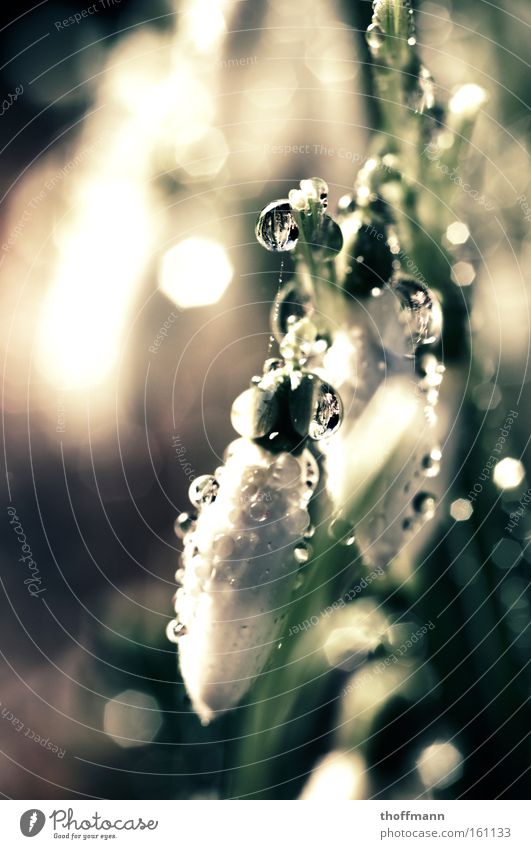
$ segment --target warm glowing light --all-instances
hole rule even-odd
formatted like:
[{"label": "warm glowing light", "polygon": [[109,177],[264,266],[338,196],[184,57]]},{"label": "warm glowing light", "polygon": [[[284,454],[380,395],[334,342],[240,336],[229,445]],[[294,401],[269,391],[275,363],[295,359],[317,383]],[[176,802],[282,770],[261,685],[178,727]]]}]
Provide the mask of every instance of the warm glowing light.
[{"label": "warm glowing light", "polygon": [[361,755],[353,752],[343,752],[335,750],[331,752],[320,760],[314,769],[301,795],[301,800],[334,801],[361,799],[365,797],[367,792],[366,771],[366,764]]},{"label": "warm glowing light", "polygon": [[473,118],[479,109],[485,104],[488,99],[488,95],[484,89],[476,84],[470,83],[462,86],[458,89],[449,101],[449,108],[451,112],[466,118]]},{"label": "warm glowing light", "polygon": [[219,129],[207,127],[196,142],[185,148],[177,149],[177,161],[193,179],[212,177],[219,172],[225,163],[229,152],[223,133]]},{"label": "warm glowing light", "polygon": [[454,783],[461,777],[463,770],[463,756],[452,742],[438,742],[426,747],[421,753],[416,763],[418,773],[422,782],[427,789],[443,789]]},{"label": "warm glowing light", "polygon": [[158,704],[152,696],[137,690],[125,690],[106,703],[104,711],[103,730],[120,746],[125,748],[144,745],[154,739],[162,724],[162,719]]},{"label": "warm glowing light", "polygon": [[466,286],[471,285],[475,277],[475,271],[472,264],[464,261],[459,261],[452,267],[452,277],[455,283],[460,286]]},{"label": "warm glowing light", "polygon": [[447,227],[446,236],[451,244],[457,245],[464,244],[470,236],[469,228],[462,222],[455,221]]},{"label": "warm glowing light", "polygon": [[461,498],[452,502],[450,509],[450,514],[455,521],[467,521],[472,515],[473,511],[473,507],[470,500]]},{"label": "warm glowing light", "polygon": [[208,305],[217,302],[223,295],[233,276],[233,269],[225,250],[218,242],[206,239],[193,237],[180,242],[168,250],[162,259],[159,282],[160,289],[179,307],[186,308]]},{"label": "warm glowing light", "polygon": [[226,31],[226,25],[224,16],[220,8],[221,0],[192,0],[188,8],[184,10],[183,20],[184,33],[192,42],[198,51],[202,53],[207,52],[216,47]]},{"label": "warm glowing light", "polygon": [[101,383],[115,364],[119,355],[122,331],[130,301],[141,278],[150,246],[150,230],[148,210],[142,189],[129,180],[103,175],[99,181],[95,178],[81,187],[76,204],[79,212],[73,225],[58,235],[59,256],[39,326],[37,366],[47,378],[64,389],[81,389]]},{"label": "warm glowing light", "polygon": [[506,457],[495,465],[493,476],[494,483],[500,490],[513,489],[521,484],[525,476],[525,470],[521,461],[510,457]]}]

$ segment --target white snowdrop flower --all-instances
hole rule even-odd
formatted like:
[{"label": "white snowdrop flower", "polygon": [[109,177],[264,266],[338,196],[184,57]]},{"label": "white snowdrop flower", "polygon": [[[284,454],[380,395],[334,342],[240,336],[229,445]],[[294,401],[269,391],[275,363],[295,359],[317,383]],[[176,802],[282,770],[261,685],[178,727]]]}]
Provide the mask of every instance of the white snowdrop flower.
[{"label": "white snowdrop flower", "polygon": [[286,452],[275,454],[244,438],[235,441],[228,447],[226,463],[218,472],[215,498],[211,498],[212,486],[206,487],[206,497],[194,527],[184,535],[182,587],[177,591],[175,604],[178,620],[175,633],[183,679],[194,708],[204,723],[235,706],[242,698],[265,665],[278,638],[296,582],[298,565],[293,552],[310,522],[307,503],[318,481],[317,463],[307,448],[298,457]]}]

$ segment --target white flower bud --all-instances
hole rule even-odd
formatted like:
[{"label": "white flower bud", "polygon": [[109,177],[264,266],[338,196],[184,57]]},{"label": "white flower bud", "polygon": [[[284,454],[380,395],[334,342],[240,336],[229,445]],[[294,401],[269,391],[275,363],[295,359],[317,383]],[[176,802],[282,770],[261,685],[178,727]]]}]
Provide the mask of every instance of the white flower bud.
[{"label": "white flower bud", "polygon": [[317,482],[315,460],[306,448],[299,458],[289,453],[275,454],[246,439],[238,439],[229,446],[226,463],[219,475],[219,487],[215,500],[202,506],[195,528],[184,539],[182,588],[176,594],[176,611],[182,627],[178,641],[181,672],[194,708],[204,723],[235,706],[245,694],[266,663],[278,639],[293,591],[298,565],[292,553],[311,519],[307,511],[308,499]]}]

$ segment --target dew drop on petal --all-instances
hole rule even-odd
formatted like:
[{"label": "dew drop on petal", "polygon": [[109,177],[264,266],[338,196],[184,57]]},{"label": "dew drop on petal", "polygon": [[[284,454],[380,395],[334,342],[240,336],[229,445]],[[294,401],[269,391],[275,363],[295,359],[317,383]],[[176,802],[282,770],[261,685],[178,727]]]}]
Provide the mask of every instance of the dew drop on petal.
[{"label": "dew drop on petal", "polygon": [[264,374],[282,369],[284,366],[284,361],[277,358],[269,358],[264,361],[263,367],[263,374]]},{"label": "dew drop on petal", "polygon": [[194,479],[189,489],[189,498],[194,506],[199,507],[212,503],[216,498],[219,487],[219,483],[215,477],[211,475],[202,475]]},{"label": "dew drop on petal", "polygon": [[257,522],[261,523],[267,520],[268,516],[268,508],[265,502],[261,500],[257,500],[252,503],[249,507],[248,512],[250,518]]},{"label": "dew drop on petal", "polygon": [[309,425],[309,437],[314,440],[319,440],[328,438],[336,432],[341,425],[343,413],[343,406],[339,395],[336,390],[327,383],[321,382],[318,388],[314,413]]},{"label": "dew drop on petal", "polygon": [[404,326],[405,333],[412,351],[419,345],[431,344],[437,341],[440,337],[442,329],[442,311],[438,300],[434,293],[413,279],[409,278],[404,278],[397,283],[395,289],[400,301],[400,311],[399,318]]},{"label": "dew drop on petal", "polygon": [[295,547],[294,552],[294,556],[297,563],[302,564],[307,563],[311,556],[311,547],[301,543]]},{"label": "dew drop on petal", "polygon": [[437,503],[435,496],[426,492],[420,492],[413,498],[413,508],[417,516],[426,521],[431,520],[435,515]]},{"label": "dew drop on petal", "polygon": [[431,478],[435,477],[439,474],[440,468],[440,463],[442,455],[439,448],[432,448],[432,450],[422,458],[422,467],[425,477]]},{"label": "dew drop on petal", "polygon": [[166,635],[169,641],[173,643],[177,643],[178,639],[186,634],[187,630],[185,626],[181,623],[174,619],[167,624],[166,630]]},{"label": "dew drop on petal", "polygon": [[284,521],[286,529],[289,533],[296,534],[303,534],[308,527],[309,523],[309,514],[305,509],[296,507],[289,511],[286,515]]},{"label": "dew drop on petal", "polygon": [[368,28],[366,34],[366,40],[369,47],[374,50],[379,50],[384,43],[385,39],[385,35],[381,28],[380,28],[378,24],[373,24],[371,23]]},{"label": "dew drop on petal", "polygon": [[228,534],[219,534],[214,538],[212,547],[215,555],[223,559],[230,557],[234,551],[234,539]]},{"label": "dew drop on petal", "polygon": [[301,475],[301,468],[298,461],[290,453],[283,453],[272,463],[270,468],[274,483],[282,487],[290,487],[299,483]]},{"label": "dew drop on petal", "polygon": [[289,201],[284,199],[271,202],[260,213],[255,230],[256,238],[263,247],[272,252],[281,252],[293,250],[297,244],[299,232]]},{"label": "dew drop on petal", "polygon": [[174,523],[174,532],[176,536],[182,539],[191,531],[195,529],[196,519],[197,518],[192,512],[184,512],[179,514]]}]

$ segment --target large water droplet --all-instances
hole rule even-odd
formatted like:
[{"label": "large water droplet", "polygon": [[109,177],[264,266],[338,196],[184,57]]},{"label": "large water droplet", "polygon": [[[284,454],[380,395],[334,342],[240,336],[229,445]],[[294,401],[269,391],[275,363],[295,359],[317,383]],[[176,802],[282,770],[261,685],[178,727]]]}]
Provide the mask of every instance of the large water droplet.
[{"label": "large water droplet", "polygon": [[260,244],[269,251],[276,252],[291,251],[296,247],[299,231],[290,205],[287,199],[270,202],[260,213],[255,230],[256,237]]},{"label": "large water droplet", "polygon": [[211,475],[203,475],[194,479],[189,489],[189,498],[193,505],[199,508],[203,506],[211,503],[216,499],[219,487],[219,483],[215,477]]},{"label": "large water droplet", "polygon": [[257,386],[253,386],[239,395],[233,403],[231,410],[231,424],[240,435],[249,439],[256,439],[267,435],[273,429],[278,416],[278,402],[272,389],[267,389]]},{"label": "large water droplet", "polygon": [[413,498],[413,508],[416,514],[425,521],[431,520],[435,515],[437,503],[435,496],[426,492],[420,492]]},{"label": "large water droplet", "polygon": [[177,516],[174,525],[174,531],[177,537],[183,539],[187,534],[195,529],[197,516],[191,512],[183,512]]},{"label": "large water droplet", "polygon": [[385,35],[379,25],[371,23],[368,28],[366,34],[366,39],[367,43],[372,50],[379,50],[384,43],[385,39]]},{"label": "large water droplet", "polygon": [[442,329],[442,311],[438,300],[435,294],[412,278],[402,278],[393,289],[399,297],[400,305],[399,319],[404,326],[407,341],[412,353],[418,345],[435,343],[440,337]]},{"label": "large water droplet", "polygon": [[314,409],[314,414],[309,426],[309,435],[311,439],[319,440],[328,438],[336,432],[341,425],[343,414],[343,406],[339,395],[335,389],[327,383],[321,382],[318,388],[317,397]]}]

